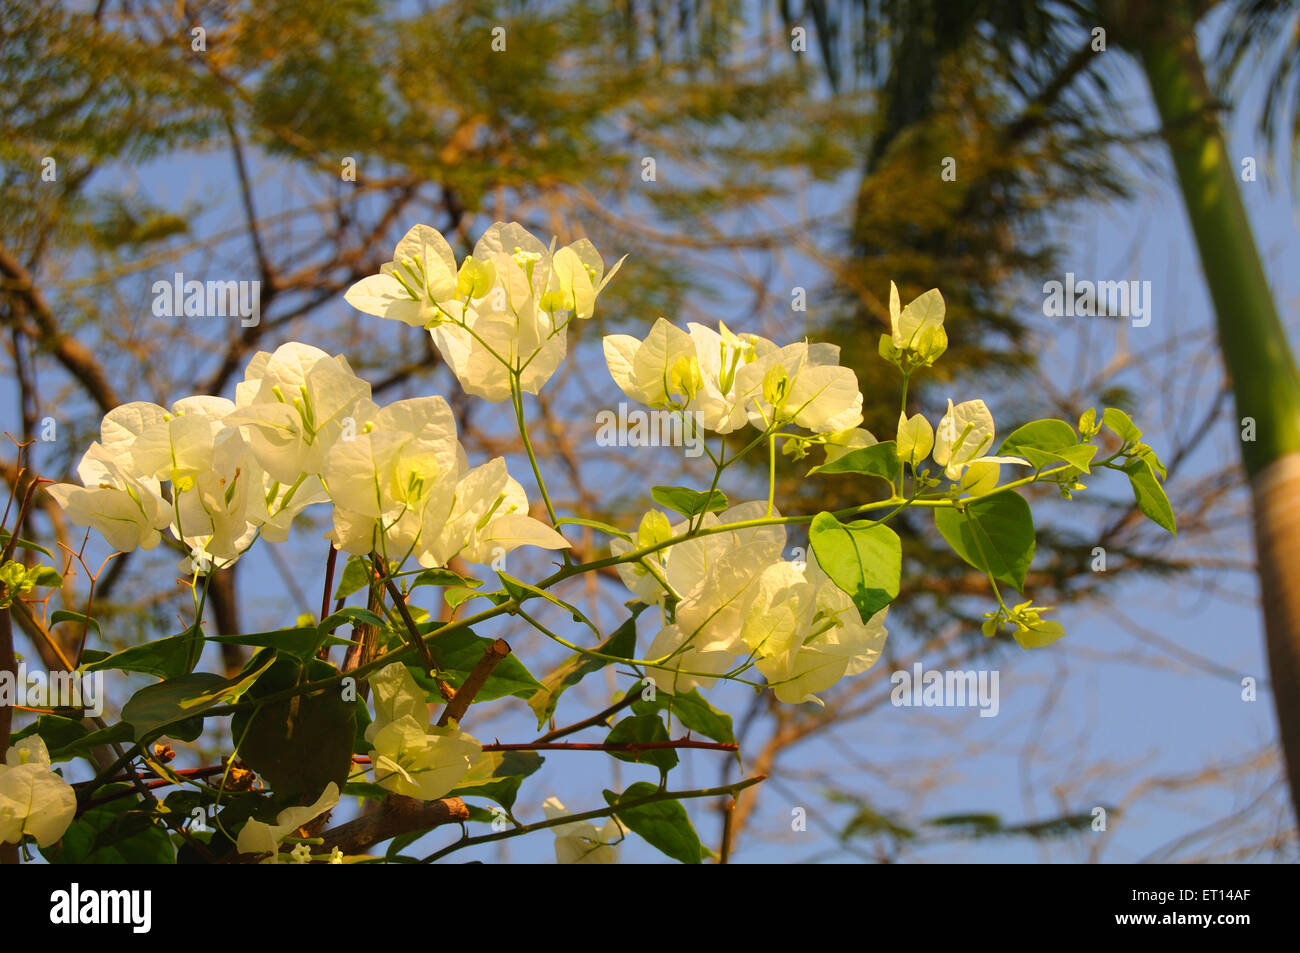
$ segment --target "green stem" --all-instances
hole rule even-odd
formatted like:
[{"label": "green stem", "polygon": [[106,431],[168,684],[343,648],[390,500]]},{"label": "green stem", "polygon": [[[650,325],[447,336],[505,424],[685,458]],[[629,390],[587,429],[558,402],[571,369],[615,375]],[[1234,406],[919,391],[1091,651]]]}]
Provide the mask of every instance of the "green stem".
[{"label": "green stem", "polygon": [[[911,371],[906,371],[903,375],[900,406],[900,423],[907,418],[907,400]],[[904,492],[904,480],[905,476],[904,469],[900,464],[899,481],[897,490],[898,496],[903,496]]]},{"label": "green stem", "polygon": [[540,830],[609,817],[616,813],[663,801],[694,799],[735,794],[764,780],[765,776],[759,775],[733,784],[718,787],[677,792],[660,790],[641,798],[637,798],[606,808],[549,819],[521,826],[505,831],[471,837],[465,837],[423,858],[422,863],[431,863],[450,853],[464,848],[520,836]]},{"label": "green stem", "polygon": [[[642,547],[619,556],[612,556],[578,565],[564,565],[534,586],[538,589],[546,589],[572,577],[625,563],[638,562],[650,554],[692,538],[770,525],[791,525],[809,523],[815,517],[807,516],[761,518],[705,528]],[[328,689],[336,685],[345,677],[362,678],[371,672],[403,659],[417,651],[413,645],[404,645],[354,670],[288,688],[252,702],[239,702],[206,710],[204,717],[222,717],[287,700],[301,694]],[[436,641],[439,637],[503,615],[519,613],[519,601],[509,599],[500,604],[461,619],[451,621],[421,637],[424,642]],[[896,509],[905,500],[891,499],[856,506],[833,512],[838,519],[880,509]],[[964,498],[963,504],[1018,486],[1035,482],[1038,478],[1071,468],[1068,464],[1000,487],[988,494]],[[107,770],[99,775],[106,778],[116,773],[143,742],[139,742]],[[913,499],[911,505],[940,507],[956,505],[952,499]],[[597,653],[565,641],[566,646],[584,654],[602,657]],[[630,664],[629,660],[610,657],[608,661]],[[655,664],[643,661],[635,664]]]},{"label": "green stem", "polygon": [[[511,382],[511,393],[518,427],[523,445],[545,506],[552,524],[558,530],[559,525],[556,513],[551,501],[528,433],[524,414],[521,385],[518,376],[512,373]],[[564,555],[567,563],[569,557],[566,551]]]},{"label": "green stem", "polygon": [[775,436],[770,436],[768,440],[769,448],[769,482],[766,515],[770,518],[774,510],[775,478],[776,451],[775,444]]}]

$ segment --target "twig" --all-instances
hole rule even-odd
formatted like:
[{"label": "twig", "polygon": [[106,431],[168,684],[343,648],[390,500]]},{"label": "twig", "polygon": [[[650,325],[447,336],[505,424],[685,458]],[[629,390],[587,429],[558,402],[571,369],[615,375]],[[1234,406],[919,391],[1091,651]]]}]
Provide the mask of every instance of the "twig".
[{"label": "twig", "polygon": [[578,814],[566,815],[516,827],[505,831],[463,838],[423,858],[422,863],[430,863],[452,852],[467,847],[523,835],[534,831],[573,823],[602,818],[660,801],[702,798],[729,794],[733,796],[746,788],[765,780],[765,775],[758,775],[729,785],[712,788],[687,791],[668,791],[660,790],[641,798],[637,798],[605,808]]},{"label": "twig", "polygon": [[411,616],[403,596],[395,583],[388,574],[387,569],[377,552],[372,552],[371,557],[377,572],[410,634],[414,646],[421,656],[428,674],[432,677],[437,667],[432,657],[431,650],[422,637],[416,624]]},{"label": "twig", "polygon": [[536,739],[536,743],[547,743],[589,727],[600,726],[607,726],[608,719],[618,712],[631,705],[639,696],[639,687],[641,683],[637,681],[627,692],[622,699],[603,710],[587,718],[564,727],[553,729]]},{"label": "twig", "polygon": [[499,662],[511,653],[510,645],[499,638],[485,648],[484,654],[461,686],[456,691],[436,723],[440,727],[446,726],[450,720],[460,720]]},{"label": "twig", "polygon": [[379,809],[322,833],[323,849],[330,852],[336,845],[345,854],[361,854],[372,846],[402,834],[469,820],[469,809],[461,798],[453,797],[427,802],[399,795],[389,795],[382,803]]},{"label": "twig", "polygon": [[733,743],[709,742],[684,738],[675,740],[644,742],[618,743],[569,743],[565,742],[553,743],[538,742],[522,743],[494,743],[482,745],[482,751],[572,750],[577,751],[633,752],[667,749],[701,749],[734,752],[738,750],[738,745]]},{"label": "twig", "polygon": [[[135,786],[130,789],[118,791],[78,804],[77,809],[78,816],[95,807],[140,792]],[[206,768],[176,771],[177,775],[193,778],[201,778],[224,771],[224,766],[214,766]],[[144,788],[150,790],[176,784],[172,779],[159,778],[154,780],[140,781]],[[131,776],[123,776],[110,779],[105,783],[132,782]],[[73,785],[74,789],[94,782],[80,782]]]},{"label": "twig", "polygon": [[719,854],[719,864],[727,865],[732,844],[733,818],[737,800],[733,797],[728,800],[723,808],[724,821],[722,841]]},{"label": "twig", "polygon": [[329,546],[320,618],[322,622],[329,616],[330,597],[333,589],[333,583],[338,551],[331,542]]}]

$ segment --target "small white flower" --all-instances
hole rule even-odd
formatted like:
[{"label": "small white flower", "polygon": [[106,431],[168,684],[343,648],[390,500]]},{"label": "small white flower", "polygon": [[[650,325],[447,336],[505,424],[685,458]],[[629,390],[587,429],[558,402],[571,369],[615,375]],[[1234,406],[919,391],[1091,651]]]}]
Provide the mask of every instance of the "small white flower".
[{"label": "small white flower", "polygon": [[[555,846],[557,862],[563,864],[612,864],[618,861],[618,843],[625,835],[624,829],[616,818],[610,817],[599,830],[589,820],[560,825],[552,828],[556,835]],[[543,803],[543,810],[548,820],[554,820],[571,814],[556,797],[552,796]]]},{"label": "small white flower", "polygon": [[13,744],[6,753],[5,764],[0,765],[0,843],[19,843],[25,835],[31,835],[40,847],[47,847],[62,837],[75,817],[76,797],[71,785],[52,770],[46,745],[38,735],[32,735]]},{"label": "small white flower", "polygon": [[334,782],[330,782],[312,805],[289,807],[279,812],[274,825],[255,820],[247,821],[238,836],[236,843],[237,852],[245,854],[270,854],[274,863],[282,841],[306,824],[335,807],[339,800],[339,788]]},{"label": "small white flower", "polygon": [[393,663],[370,675],[369,681],[375,697],[376,719],[366,728],[365,739],[372,745],[371,764],[376,783],[394,793],[425,800],[435,800],[455,788],[467,775],[481,754],[481,745],[472,737],[452,725],[442,728],[430,725],[428,705],[424,694],[403,664]]},{"label": "small white flower", "polygon": [[980,487],[987,487],[989,480],[996,486],[999,464],[1031,465],[1027,461],[1017,457],[987,455],[994,443],[994,420],[984,401],[976,399],[956,405],[949,399],[947,412],[934,432],[933,460],[944,468],[948,478],[955,481],[962,480],[965,469],[979,463],[976,481]]}]

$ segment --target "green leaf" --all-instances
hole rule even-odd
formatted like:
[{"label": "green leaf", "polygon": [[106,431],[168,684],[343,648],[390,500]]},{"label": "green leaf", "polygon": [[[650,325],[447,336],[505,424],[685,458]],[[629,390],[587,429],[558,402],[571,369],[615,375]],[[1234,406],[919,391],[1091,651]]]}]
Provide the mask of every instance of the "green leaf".
[{"label": "green leaf", "polygon": [[[561,694],[580,681],[587,675],[600,670],[610,663],[606,660],[588,655],[576,653],[541,680],[542,689],[529,699],[529,704],[538,717],[538,727],[545,725],[554,712]],[[633,609],[633,615],[623,623],[603,642],[594,649],[604,655],[615,656],[621,658],[633,658],[635,651],[636,634],[635,619],[645,607],[642,603]]]},{"label": "green leaf", "polygon": [[100,746],[133,741],[133,734],[131,726],[125,722],[119,722],[118,724],[86,734],[76,740],[66,744],[57,749],[50,747],[50,757],[52,762],[70,760],[75,757],[88,756],[93,749]]},{"label": "green leaf", "polygon": [[1057,419],[1045,419],[1028,423],[1017,429],[1005,438],[997,455],[1019,456],[1027,460],[1037,469],[1059,464],[1061,452],[1078,444],[1078,439],[1073,428],[1067,422]]},{"label": "green leaf", "polygon": [[[355,735],[355,704],[344,700],[337,686],[297,696],[235,715],[231,724],[231,736],[239,742],[239,756],[265,780],[280,798],[315,798],[331,781],[342,788],[349,775]],[[324,660],[310,659],[305,665],[294,658],[277,658],[248,691],[245,697],[252,702],[303,682],[325,679],[338,674],[338,670]]]},{"label": "green leaf", "polygon": [[591,528],[608,535],[617,537],[632,542],[633,538],[630,534],[610,524],[590,519],[571,517],[558,519],[558,525],[576,525]]},{"label": "green leaf", "polygon": [[[53,560],[56,560],[55,554],[48,549],[32,541],[19,537],[14,543],[15,547],[22,548],[38,552]],[[6,530],[0,529],[0,551],[7,547],[12,536],[10,532]]]},{"label": "green leaf", "polygon": [[1177,534],[1175,518],[1171,505],[1150,464],[1144,459],[1131,459],[1120,468],[1128,474],[1137,504],[1141,512],[1154,522],[1171,533]]},{"label": "green leaf", "polygon": [[373,568],[369,561],[357,555],[351,555],[347,560],[334,594],[334,599],[343,599],[362,589],[367,589],[373,576]]},{"label": "green leaf", "polygon": [[900,362],[901,352],[895,347],[891,333],[883,333],[880,337],[878,343],[878,353],[881,358],[901,368]]},{"label": "green leaf", "polygon": [[164,680],[191,673],[201,657],[204,645],[204,639],[200,629],[196,626],[182,633],[130,647],[84,666],[83,671],[116,670],[126,672],[140,672],[153,675]]},{"label": "green leaf", "polygon": [[1106,408],[1103,412],[1103,424],[1114,432],[1125,443],[1141,440],[1142,432],[1134,423],[1127,413],[1117,408]]},{"label": "green leaf", "polygon": [[1051,644],[1065,635],[1065,628],[1060,622],[1049,620],[1043,620],[1031,625],[1018,625],[1013,632],[1013,636],[1018,644],[1023,648],[1027,649],[1041,647]]},{"label": "green leaf", "polygon": [[[627,717],[618,722],[606,737],[605,743],[610,745],[655,742],[662,742],[670,740],[665,726],[657,714],[646,714]],[[678,764],[679,760],[676,750],[665,748],[636,751],[609,751],[610,756],[625,762],[649,764],[666,773]]]},{"label": "green leaf", "polygon": [[901,544],[897,535],[885,524],[863,520],[842,524],[831,513],[821,512],[813,520],[810,527],[810,543],[818,563],[836,585],[851,597],[864,623],[898,596],[901,570]]},{"label": "green leaf", "polygon": [[412,858],[408,858],[401,852],[424,835],[427,831],[413,831],[396,836],[390,843],[385,853],[385,861],[393,863],[419,862]]},{"label": "green leaf", "polygon": [[366,625],[381,627],[385,625],[385,619],[373,611],[357,607],[346,607],[328,616],[318,624],[317,628],[322,635],[332,632],[343,624]]},{"label": "green leaf", "polygon": [[[51,864],[175,864],[175,850],[165,830],[153,822],[151,812],[140,809],[139,801],[133,796],[122,796],[87,811],[70,826],[58,843],[40,851]],[[107,786],[101,790],[102,794],[116,793],[129,787],[124,784]]]},{"label": "green leaf", "polygon": [[[260,633],[240,634],[208,637],[208,641],[220,643],[236,644],[276,649],[279,654],[304,659],[311,657],[324,644],[336,645],[351,644],[348,640],[327,635],[314,625]],[[344,619],[335,624],[341,624]]]},{"label": "green leaf", "polygon": [[664,507],[691,518],[703,512],[719,512],[727,509],[728,501],[722,491],[716,489],[706,493],[679,486],[656,486],[651,488],[651,498]]},{"label": "green leaf", "polygon": [[509,751],[488,753],[477,763],[472,771],[458,786],[446,796],[478,796],[490,799],[509,811],[513,809],[520,786],[525,778],[538,771],[545,760],[536,752]]},{"label": "green leaf", "polygon": [[464,577],[454,571],[444,568],[426,569],[419,573],[411,583],[410,587],[411,591],[420,586],[432,586],[445,588],[460,587],[477,588],[483,584],[482,580]]},{"label": "green leaf", "polygon": [[[694,688],[688,693],[671,694],[661,689],[657,689],[654,702],[639,700],[630,705],[635,714],[648,714],[658,711],[665,711],[675,718],[686,728],[719,742],[736,744],[731,716],[715,708]],[[632,690],[640,691],[639,686],[633,686]]]},{"label": "green leaf", "polygon": [[617,809],[621,804],[647,797],[657,792],[657,785],[647,782],[638,782],[631,785],[620,796],[606,789],[603,793],[607,803],[616,808],[615,815],[625,826],[672,859],[688,864],[698,864],[706,854],[683,805],[677,800],[665,800],[626,809]]},{"label": "green leaf", "polygon": [[141,740],[170,726],[200,716],[206,710],[239,698],[275,660],[275,651],[265,649],[253,658],[243,672],[228,679],[212,673],[195,673],[169,679],[141,689],[128,700],[122,710],[122,718],[133,727],[135,740]]},{"label": "green leaf", "polygon": [[444,598],[449,608],[453,611],[465,602],[472,598],[479,596],[486,597],[487,593],[477,592],[473,589],[466,587],[453,587],[444,591]]},{"label": "green leaf", "polygon": [[74,744],[89,733],[81,721],[53,714],[45,714],[40,716],[32,723],[11,735],[11,744],[33,735],[39,736],[46,746],[48,752],[52,753]]},{"label": "green leaf", "polygon": [[1090,465],[1098,450],[1094,444],[1081,444],[1065,448],[1053,454],[1058,460],[1069,464],[1078,471],[1084,473],[1091,473]]},{"label": "green leaf", "polygon": [[342,787],[342,795],[377,801],[384,801],[391,793],[385,788],[375,783],[363,781],[350,781]]},{"label": "green leaf", "polygon": [[525,583],[502,571],[498,571],[497,575],[509,597],[521,605],[529,599],[545,597],[543,591]]},{"label": "green leaf", "polygon": [[[430,650],[437,666],[453,688],[458,688],[482,658],[485,650],[495,640],[477,636],[468,629],[457,629],[444,635],[437,636],[429,642]],[[476,703],[511,696],[528,699],[543,688],[516,655],[512,654],[499,661],[475,697]],[[432,693],[437,691],[437,687],[426,673],[413,664],[409,667],[415,680]],[[440,627],[442,622],[420,624],[420,631],[426,634]]]},{"label": "green leaf", "polygon": [[1162,482],[1167,480],[1167,469],[1152,448],[1144,444],[1140,444],[1130,450],[1132,457],[1145,460],[1159,477]]},{"label": "green leaf", "polygon": [[973,567],[990,573],[994,579],[1012,586],[1018,591],[1023,591],[1024,580],[1034,554],[1036,543],[1031,511],[1026,501],[1013,491],[1004,491],[966,504],[963,512],[953,508],[936,508],[934,517],[937,529],[957,554]]},{"label": "green leaf", "polygon": [[901,463],[897,454],[897,445],[895,441],[884,441],[868,447],[856,449],[832,461],[813,468],[809,471],[809,475],[820,474],[855,473],[878,477],[893,485],[901,471]]},{"label": "green leaf", "polygon": [[61,588],[63,584],[63,577],[58,571],[51,567],[42,565],[35,568],[34,573],[28,577],[34,586],[45,588]]},{"label": "green leaf", "polygon": [[[49,621],[50,628],[63,621],[71,621],[83,626],[87,625],[87,617],[81,613],[70,610],[60,609],[50,614]],[[88,620],[89,628],[93,628],[97,635],[102,639],[102,631],[98,620],[92,618]]]}]

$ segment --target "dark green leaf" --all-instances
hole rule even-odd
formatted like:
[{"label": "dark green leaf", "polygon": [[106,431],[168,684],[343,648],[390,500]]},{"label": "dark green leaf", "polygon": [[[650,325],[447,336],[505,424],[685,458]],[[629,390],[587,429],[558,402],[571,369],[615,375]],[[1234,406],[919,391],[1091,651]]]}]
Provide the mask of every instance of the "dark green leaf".
[{"label": "dark green leaf", "polygon": [[118,743],[129,742],[134,739],[131,725],[125,722],[121,722],[110,727],[89,733],[57,749],[50,748],[51,761],[56,762],[87,755],[96,747]]},{"label": "dark green leaf", "polygon": [[[87,626],[87,617],[81,613],[70,610],[57,610],[50,614],[49,623],[50,627],[65,621],[75,622],[80,626]],[[94,629],[97,635],[102,638],[102,631],[98,620],[91,618],[89,622],[89,627]]]},{"label": "dark green leaf", "polygon": [[204,640],[200,629],[196,626],[182,633],[128,648],[85,666],[83,671],[115,670],[150,674],[163,679],[189,674],[198,662],[204,646]]},{"label": "dark green leaf", "polygon": [[[683,805],[677,800],[664,800],[636,807],[616,810],[616,816],[625,826],[672,859],[688,864],[697,864],[707,855]],[[657,784],[638,782],[628,787],[620,796],[609,790],[603,792],[606,801],[613,807],[652,795],[658,790]]]},{"label": "dark green leaf", "polygon": [[[15,547],[28,549],[42,554],[53,560],[56,558],[50,550],[32,541],[20,537],[14,542]],[[0,551],[7,547],[12,536],[10,532],[6,530],[0,529]]]},{"label": "dark green leaf", "polygon": [[513,809],[519,788],[525,778],[536,772],[545,760],[535,752],[508,751],[487,753],[459,786],[446,796],[478,796],[487,798],[499,804],[508,811]]},{"label": "dark green leaf", "polygon": [[[175,864],[175,850],[165,830],[151,820],[150,812],[141,810],[136,796],[122,796],[91,809],[75,820],[57,844],[41,851],[50,864]],[[101,795],[125,790],[128,785],[115,785],[102,788]]]},{"label": "dark green leaf", "polygon": [[45,744],[48,752],[52,753],[72,745],[87,735],[87,730],[81,721],[52,714],[45,714],[38,717],[34,722],[11,736],[11,744],[32,735],[38,735]]},{"label": "dark green leaf", "polygon": [[141,689],[127,701],[122,710],[122,718],[134,728],[136,741],[177,722],[182,722],[200,715],[206,710],[238,699],[275,660],[274,650],[263,649],[243,672],[229,679],[210,673],[196,673],[169,679]]},{"label": "dark green leaf", "polygon": [[[214,642],[273,648],[282,655],[303,659],[313,656],[323,644],[335,645],[350,644],[348,640],[326,635],[316,626],[304,626],[262,633],[240,634],[209,637],[208,641]],[[335,625],[342,624],[345,619],[337,621]]]},{"label": "dark green leaf", "polygon": [[[667,730],[657,714],[645,714],[624,718],[613,727],[605,739],[605,743],[611,745],[669,741]],[[609,751],[612,757],[626,762],[649,764],[666,773],[677,765],[679,760],[676,751],[670,748],[633,751]]]},{"label": "dark green leaf", "polygon": [[[732,744],[736,743],[731,716],[715,708],[694,688],[688,693],[671,694],[661,689],[657,689],[654,702],[639,700],[632,704],[631,709],[635,714],[649,714],[659,711],[666,711],[686,728],[716,741]],[[639,684],[630,690],[640,691]]]},{"label": "dark green leaf", "polygon": [[[485,650],[494,640],[477,636],[468,629],[458,629],[436,637],[429,642],[431,653],[439,669],[453,688],[458,688],[482,658]],[[507,696],[528,699],[542,687],[516,655],[512,654],[499,661],[476,696],[476,702],[484,702]],[[411,667],[412,676],[430,692],[436,692],[437,687],[419,667]],[[439,627],[443,623],[426,623],[419,626],[421,633],[427,633]]]},{"label": "dark green leaf", "polygon": [[[344,700],[337,686],[301,695],[235,715],[231,724],[231,736],[238,741],[240,758],[268,782],[279,798],[314,798],[331,782],[343,787],[350,771],[355,735],[355,703]],[[336,668],[323,660],[311,659],[305,664],[287,657],[277,659],[245,694],[251,702],[305,682],[322,680],[339,674]]]},{"label": "dark green leaf", "polygon": [[[610,663],[604,659],[575,653],[561,665],[543,678],[541,682],[542,689],[529,699],[529,705],[537,715],[539,727],[545,724],[553,714],[561,694],[588,675],[601,669]],[[633,615],[622,624],[603,642],[594,649],[603,655],[625,658],[633,658],[636,646],[636,618],[645,605],[638,605],[633,611]]]},{"label": "dark green leaf", "polygon": [[378,801],[384,801],[391,793],[388,789],[372,782],[360,781],[350,781],[343,786],[341,795],[355,797]]}]

